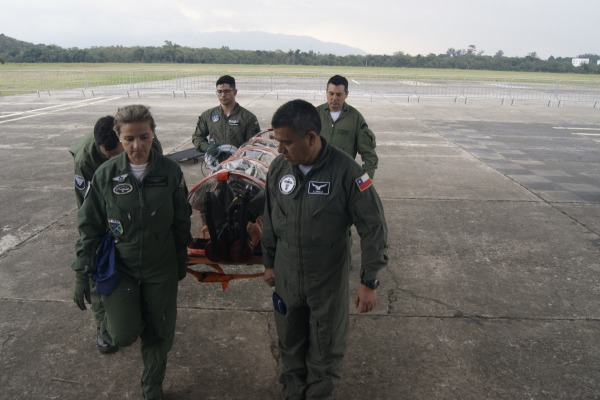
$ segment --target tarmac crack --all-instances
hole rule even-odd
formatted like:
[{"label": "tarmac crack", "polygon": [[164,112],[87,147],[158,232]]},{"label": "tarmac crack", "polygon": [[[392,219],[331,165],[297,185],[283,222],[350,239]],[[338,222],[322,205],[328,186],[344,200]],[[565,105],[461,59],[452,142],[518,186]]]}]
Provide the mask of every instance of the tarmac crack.
[{"label": "tarmac crack", "polygon": [[72,213],[77,208],[72,208],[59,216],[59,218],[49,222],[46,226],[41,227],[41,228],[34,231],[15,242],[5,248],[0,249],[0,257],[4,256],[11,251],[25,244],[34,239],[58,223]]},{"label": "tarmac crack", "polygon": [[[408,294],[411,298],[417,299],[426,300],[442,306],[448,309],[453,311],[455,317],[459,317],[465,314],[457,308],[438,299],[428,297],[419,295],[413,291],[406,289],[398,288],[399,291]],[[390,306],[390,312],[393,308],[393,305],[398,299],[396,292],[396,289],[391,289],[388,293],[389,302]]]},{"label": "tarmac crack", "polygon": [[[494,320],[505,321],[545,321],[549,322],[556,321],[567,321],[600,322],[600,317],[545,317],[523,316],[497,316],[485,315],[474,313],[467,313],[459,309],[438,299],[418,295],[414,291],[400,288],[388,290],[387,294],[388,298],[388,310],[385,317],[392,317],[422,319],[432,318],[441,319],[485,320],[494,321]],[[442,306],[452,311],[452,315],[442,315],[420,314],[409,315],[405,314],[393,314],[394,306],[399,299],[397,291],[408,294],[411,298],[430,301],[434,303]]]},{"label": "tarmac crack", "polygon": [[274,320],[271,318],[267,318],[267,332],[269,339],[269,346],[270,352],[275,362],[275,375],[273,376],[278,376],[281,367],[280,362],[280,356],[277,345],[278,337],[276,333],[273,333],[277,330],[273,325]]}]

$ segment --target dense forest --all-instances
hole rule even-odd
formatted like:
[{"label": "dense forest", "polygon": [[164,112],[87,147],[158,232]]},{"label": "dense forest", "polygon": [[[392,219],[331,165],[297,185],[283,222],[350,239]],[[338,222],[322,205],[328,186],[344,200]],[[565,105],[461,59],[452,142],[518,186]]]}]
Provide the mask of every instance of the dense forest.
[{"label": "dense forest", "polygon": [[574,68],[570,57],[550,57],[546,60],[540,59],[534,51],[525,57],[508,57],[500,50],[493,56],[485,55],[472,44],[465,49],[450,48],[443,54],[411,55],[400,51],[390,55],[356,55],[340,56],[295,50],[284,51],[236,50],[223,47],[218,49],[210,48],[194,48],[183,46],[167,41],[161,47],[127,47],[119,46],[93,47],[85,49],[73,48],[66,49],[55,45],[34,44],[21,41],[0,34],[0,63],[172,63],[199,64],[295,65],[334,66],[357,66],[460,69],[479,70],[573,73],[592,74],[600,74],[599,55],[591,54],[578,55],[579,58],[590,58],[590,63]]}]

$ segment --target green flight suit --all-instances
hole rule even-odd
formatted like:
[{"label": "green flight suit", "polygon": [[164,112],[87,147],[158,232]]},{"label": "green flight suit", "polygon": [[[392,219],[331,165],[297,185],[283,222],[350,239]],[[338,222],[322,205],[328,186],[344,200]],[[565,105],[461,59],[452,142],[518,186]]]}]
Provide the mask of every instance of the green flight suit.
[{"label": "green flight suit", "polygon": [[260,131],[259,123],[255,115],[238,104],[236,104],[231,114],[227,117],[220,106],[210,109],[202,113],[198,120],[195,131],[192,136],[192,142],[196,149],[204,154],[209,146],[209,139],[217,145],[229,144],[239,148],[244,143]]},{"label": "green flight suit", "polygon": [[320,134],[331,144],[347,153],[353,158],[359,153],[363,163],[362,168],[373,179],[375,170],[378,166],[378,157],[375,150],[376,146],[376,139],[374,134],[369,128],[364,118],[360,112],[345,102],[340,115],[334,123],[331,117],[330,112],[327,102],[317,107],[321,120],[322,126]]},{"label": "green flight suit", "polygon": [[[275,311],[275,319],[279,340],[278,345],[282,362],[281,382],[285,399],[330,399],[335,383],[339,380],[342,362],[346,347],[348,328],[349,279],[348,275],[351,255],[348,237],[351,225],[355,226],[361,239],[362,258],[360,275],[361,279],[375,279],[379,270],[387,265],[387,227],[380,198],[361,167],[346,154],[321,139],[324,145],[321,153],[309,173],[304,177],[298,167],[292,167],[281,155],[272,162],[268,174],[262,239],[264,264],[266,268],[275,268],[275,288],[287,309],[285,315]],[[361,189],[358,183],[360,177],[365,181]]]},{"label": "green flight suit", "polygon": [[144,363],[144,370],[141,381],[143,392],[151,398],[161,391],[166,368],[167,355],[172,346],[175,331],[178,279],[184,279],[187,256],[187,244],[190,239],[190,207],[187,201],[187,189],[181,168],[175,162],[151,150],[147,172],[140,184],[130,172],[127,155],[123,153],[104,163],[95,173],[88,195],[78,213],[78,227],[81,235],[76,245],[77,260],[74,265],[75,271],[82,271],[87,267],[101,238],[108,228],[116,239],[118,282],[116,289],[109,295],[102,298],[106,311],[101,328],[102,337],[114,346],[123,347],[130,345],[141,337],[141,350]]},{"label": "green flight suit", "polygon": [[[78,208],[80,208],[89,189],[90,183],[96,170],[108,159],[99,149],[95,141],[93,132],[90,132],[78,140],[69,150],[74,159],[74,164],[75,176],[74,178],[76,199]],[[104,317],[104,307],[100,296],[93,290],[90,292],[91,302],[91,310],[98,330]],[[162,147],[159,140],[155,137],[152,144],[153,147],[162,154]],[[94,282],[90,280],[90,287],[94,288]]]}]

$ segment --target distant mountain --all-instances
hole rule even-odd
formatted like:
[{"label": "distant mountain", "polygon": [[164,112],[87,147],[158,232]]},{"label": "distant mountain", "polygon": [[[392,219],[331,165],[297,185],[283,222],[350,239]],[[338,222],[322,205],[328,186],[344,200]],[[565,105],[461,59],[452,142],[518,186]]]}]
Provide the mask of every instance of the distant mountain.
[{"label": "distant mountain", "polygon": [[[367,53],[360,49],[342,44],[330,42],[324,42],[314,38],[306,36],[275,34],[256,31],[249,31],[245,32],[206,32],[197,34],[165,37],[154,36],[145,38],[144,43],[132,44],[128,47],[147,46],[149,42],[155,43],[153,47],[161,47],[167,40],[177,45],[195,48],[204,48],[218,49],[225,47],[234,50],[253,50],[273,51],[280,50],[286,52],[299,50],[303,52],[310,52],[325,54],[333,54],[337,56],[356,55],[366,55]],[[25,42],[0,34],[0,55],[8,56],[31,48],[46,48],[47,44],[36,44]],[[108,43],[104,46],[122,45],[119,43]],[[51,45],[57,47],[61,46]]]},{"label": "distant mountain", "polygon": [[34,44],[18,40],[7,36],[3,34],[0,34],[0,55],[18,54],[21,51],[36,47]]},{"label": "distant mountain", "polygon": [[328,54],[332,54],[340,56],[353,55],[366,55],[367,53],[361,49],[342,44],[330,42],[324,42],[314,38],[307,36],[276,34],[258,31],[246,31],[242,32],[205,32],[194,35],[188,35],[184,37],[168,39],[177,44],[192,47],[220,48],[225,46],[231,49],[244,50],[257,50],[272,51],[281,50],[285,52],[299,50],[303,52],[313,51],[315,53]]}]

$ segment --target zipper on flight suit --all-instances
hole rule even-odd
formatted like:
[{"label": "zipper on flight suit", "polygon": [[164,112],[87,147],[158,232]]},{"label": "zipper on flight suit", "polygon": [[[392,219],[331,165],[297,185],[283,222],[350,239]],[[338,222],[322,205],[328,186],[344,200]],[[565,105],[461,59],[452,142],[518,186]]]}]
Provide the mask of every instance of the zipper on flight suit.
[{"label": "zipper on flight suit", "polygon": [[296,221],[298,221],[296,228],[297,232],[296,233],[298,240],[297,248],[298,254],[298,264],[300,291],[300,296],[303,301],[306,301],[305,293],[304,288],[304,278],[302,250],[301,233],[302,209],[302,205],[304,198],[303,188],[306,181],[306,177],[301,172],[300,175],[302,179],[302,184],[298,186],[299,194],[299,201],[298,206],[296,209]]},{"label": "zipper on flight suit", "polygon": [[143,212],[141,212],[143,209],[143,178],[141,183],[137,178],[133,177],[132,176],[132,180],[136,186],[138,192],[139,208],[140,212],[139,219],[139,227],[140,225],[139,234],[139,242],[140,240],[139,249],[138,261],[139,265],[139,281],[142,282],[142,273],[143,269],[142,265],[143,245],[143,233],[145,228],[143,225]]}]

